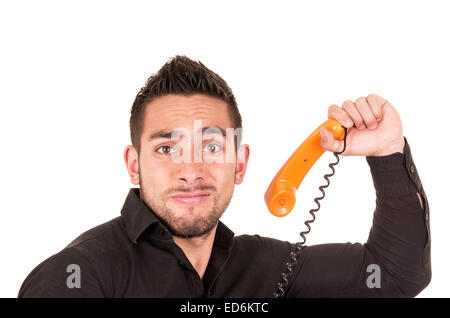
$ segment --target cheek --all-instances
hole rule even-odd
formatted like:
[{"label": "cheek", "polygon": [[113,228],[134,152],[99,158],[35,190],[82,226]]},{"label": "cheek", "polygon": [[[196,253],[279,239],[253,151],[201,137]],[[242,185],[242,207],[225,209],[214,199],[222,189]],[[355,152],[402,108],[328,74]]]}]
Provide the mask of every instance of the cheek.
[{"label": "cheek", "polygon": [[234,165],[226,165],[226,166],[216,169],[216,179],[218,184],[217,186],[221,188],[222,191],[229,192],[234,188],[235,172],[235,170]]},{"label": "cheek", "polygon": [[151,162],[142,158],[142,161],[140,161],[139,171],[140,177],[141,182],[148,192],[156,192],[164,190],[166,186],[168,181],[168,177],[170,174],[169,170],[165,167]]}]

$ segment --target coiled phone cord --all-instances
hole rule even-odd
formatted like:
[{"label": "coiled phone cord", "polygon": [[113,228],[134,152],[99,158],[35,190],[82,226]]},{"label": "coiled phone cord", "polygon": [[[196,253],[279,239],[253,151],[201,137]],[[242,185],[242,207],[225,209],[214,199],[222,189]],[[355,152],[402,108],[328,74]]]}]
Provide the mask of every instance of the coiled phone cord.
[{"label": "coiled phone cord", "polygon": [[330,174],[325,174],[324,177],[328,183],[319,187],[319,189],[322,193],[322,197],[316,197],[314,200],[319,208],[309,210],[311,211],[308,212],[312,215],[312,219],[308,220],[304,223],[308,229],[308,230],[300,232],[300,236],[302,237],[302,241],[296,243],[296,247],[294,251],[290,253],[290,260],[286,264],[287,269],[286,272],[282,273],[282,277],[281,281],[277,285],[277,291],[273,295],[274,298],[279,298],[284,295],[291,277],[294,269],[297,263],[298,256],[301,254],[302,248],[306,241],[305,235],[309,233],[311,229],[310,224],[315,221],[315,212],[318,212],[320,209],[320,205],[319,201],[325,197],[325,193],[323,189],[328,187],[330,183],[329,178],[334,175],[335,171],[334,167],[340,162],[339,155],[343,153],[346,148],[347,128],[344,127],[345,131],[344,140],[344,146],[342,151],[333,153],[337,160],[337,161],[329,164],[330,169],[331,167],[332,173]]}]

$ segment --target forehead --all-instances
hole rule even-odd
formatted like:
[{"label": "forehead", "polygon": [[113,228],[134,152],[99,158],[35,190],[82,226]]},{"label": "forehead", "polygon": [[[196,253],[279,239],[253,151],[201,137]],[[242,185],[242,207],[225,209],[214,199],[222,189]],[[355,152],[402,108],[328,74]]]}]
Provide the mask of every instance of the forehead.
[{"label": "forehead", "polygon": [[170,95],[156,98],[146,106],[145,112],[143,132],[147,134],[153,131],[164,129],[173,129],[181,127],[189,129],[193,127],[195,120],[202,120],[202,126],[211,126],[224,128],[232,127],[232,125],[228,110],[227,103],[219,99],[203,95],[197,94],[192,96]]}]

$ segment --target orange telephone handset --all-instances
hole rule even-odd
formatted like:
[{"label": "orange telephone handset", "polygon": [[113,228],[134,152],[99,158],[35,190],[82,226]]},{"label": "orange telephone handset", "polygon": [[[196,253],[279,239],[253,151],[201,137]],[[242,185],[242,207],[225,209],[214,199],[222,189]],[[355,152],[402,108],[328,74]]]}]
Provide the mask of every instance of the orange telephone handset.
[{"label": "orange telephone handset", "polygon": [[282,217],[290,213],[295,204],[295,193],[306,175],[310,169],[325,151],[320,145],[321,136],[320,135],[320,128],[323,127],[331,131],[335,138],[339,140],[343,140],[345,136],[345,128],[340,123],[333,119],[328,119],[313,131],[295,151],[284,164],[273,179],[265,193],[264,198],[270,212],[275,216]]}]

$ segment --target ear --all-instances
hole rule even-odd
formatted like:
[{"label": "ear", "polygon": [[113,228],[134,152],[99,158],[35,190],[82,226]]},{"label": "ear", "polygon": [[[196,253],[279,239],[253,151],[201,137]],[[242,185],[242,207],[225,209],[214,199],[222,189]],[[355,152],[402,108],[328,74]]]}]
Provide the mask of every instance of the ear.
[{"label": "ear", "polygon": [[249,145],[245,144],[239,146],[237,155],[237,159],[235,173],[235,184],[241,184],[243,181],[246,171],[250,153],[250,149]]},{"label": "ear", "polygon": [[125,162],[130,179],[131,183],[135,185],[139,185],[139,160],[137,151],[135,147],[131,145],[129,145],[125,148],[123,157]]}]

